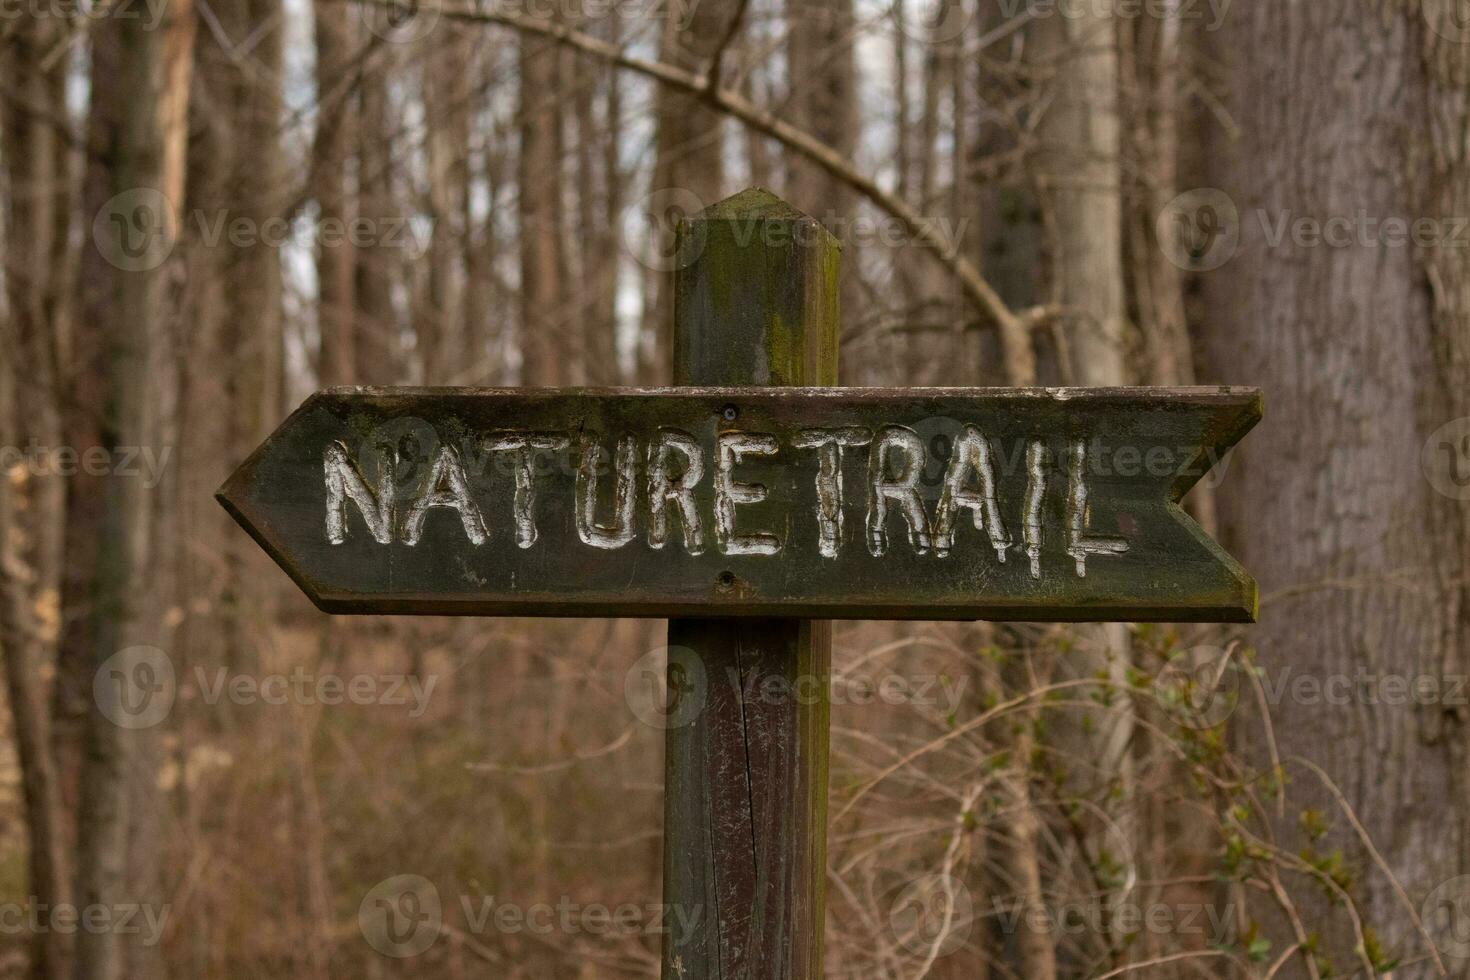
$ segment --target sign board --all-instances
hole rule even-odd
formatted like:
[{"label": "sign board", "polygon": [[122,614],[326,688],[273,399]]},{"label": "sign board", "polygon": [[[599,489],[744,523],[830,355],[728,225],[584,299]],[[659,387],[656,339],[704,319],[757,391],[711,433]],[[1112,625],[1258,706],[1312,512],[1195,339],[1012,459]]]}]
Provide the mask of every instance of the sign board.
[{"label": "sign board", "polygon": [[1261,417],[1261,397],[1255,389],[883,389],[686,387],[663,389],[334,389],[312,396],[220,490],[221,502],[321,608],[340,613],[599,616],[758,616],[888,619],[1252,621],[1257,603],[1254,580],[1189,518],[1178,502]]}]

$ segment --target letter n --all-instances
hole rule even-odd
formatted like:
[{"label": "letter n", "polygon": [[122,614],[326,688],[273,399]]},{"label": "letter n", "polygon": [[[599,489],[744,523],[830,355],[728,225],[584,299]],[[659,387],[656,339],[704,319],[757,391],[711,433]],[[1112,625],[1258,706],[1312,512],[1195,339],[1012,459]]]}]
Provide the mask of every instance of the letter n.
[{"label": "letter n", "polygon": [[335,546],[345,543],[347,535],[346,504],[349,499],[356,505],[375,541],[381,544],[391,544],[393,532],[394,483],[391,465],[382,465],[377,493],[370,489],[342,443],[334,442],[326,448],[324,460],[325,482],[327,499],[326,528],[329,541]]}]

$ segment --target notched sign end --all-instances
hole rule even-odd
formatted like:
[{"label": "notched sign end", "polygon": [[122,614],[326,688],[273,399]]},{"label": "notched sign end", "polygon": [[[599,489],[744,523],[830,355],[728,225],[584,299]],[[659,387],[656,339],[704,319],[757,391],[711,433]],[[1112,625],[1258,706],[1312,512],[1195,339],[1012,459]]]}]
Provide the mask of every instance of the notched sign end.
[{"label": "notched sign end", "polygon": [[1245,568],[1203,529],[1183,507],[1181,502],[1187,492],[1206,477],[1217,472],[1222,477],[1229,453],[1264,418],[1264,398],[1260,388],[1230,387],[1221,389],[1216,403],[1217,408],[1201,439],[1197,461],[1183,470],[1170,489],[1175,519],[1226,572],[1233,586],[1231,595],[1223,602],[1209,604],[1219,621],[1252,624],[1257,621],[1259,614],[1259,591],[1257,583]]},{"label": "notched sign end", "polygon": [[1201,480],[1226,466],[1229,453],[1264,417],[1264,402],[1262,390],[1254,387],[1221,387],[1218,394],[1209,399],[1214,409],[1207,427],[1198,440],[1198,454],[1179,473],[1170,490],[1171,497],[1177,503]]}]

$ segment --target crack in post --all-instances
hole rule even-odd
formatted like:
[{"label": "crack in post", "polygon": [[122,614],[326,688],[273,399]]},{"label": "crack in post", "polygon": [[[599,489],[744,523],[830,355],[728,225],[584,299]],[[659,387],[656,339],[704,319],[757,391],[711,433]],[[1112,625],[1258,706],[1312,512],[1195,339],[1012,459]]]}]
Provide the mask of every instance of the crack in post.
[{"label": "crack in post", "polygon": [[[738,683],[737,698],[740,714],[741,736],[746,782],[746,805],[750,839],[750,853],[752,865],[752,883],[753,889],[757,888],[760,880],[758,855],[756,848],[756,810],[754,798],[749,725],[745,700],[746,682],[746,672],[742,663],[742,648],[738,643],[735,650]],[[753,900],[752,907],[753,916],[755,911]]]}]

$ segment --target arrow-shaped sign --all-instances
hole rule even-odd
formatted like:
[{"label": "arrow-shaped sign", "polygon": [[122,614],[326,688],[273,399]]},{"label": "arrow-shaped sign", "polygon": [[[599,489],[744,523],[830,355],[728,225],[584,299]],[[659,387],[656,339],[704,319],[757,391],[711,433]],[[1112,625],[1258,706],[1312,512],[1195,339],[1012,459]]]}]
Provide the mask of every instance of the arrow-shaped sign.
[{"label": "arrow-shaped sign", "polygon": [[600,616],[770,616],[895,619],[1252,621],[1256,611],[1256,584],[1181,508],[1178,501],[1262,417],[1260,392],[1241,388],[1149,389],[350,389],[332,389],[309,398],[222,488],[218,498],[321,608],[348,613]]}]

